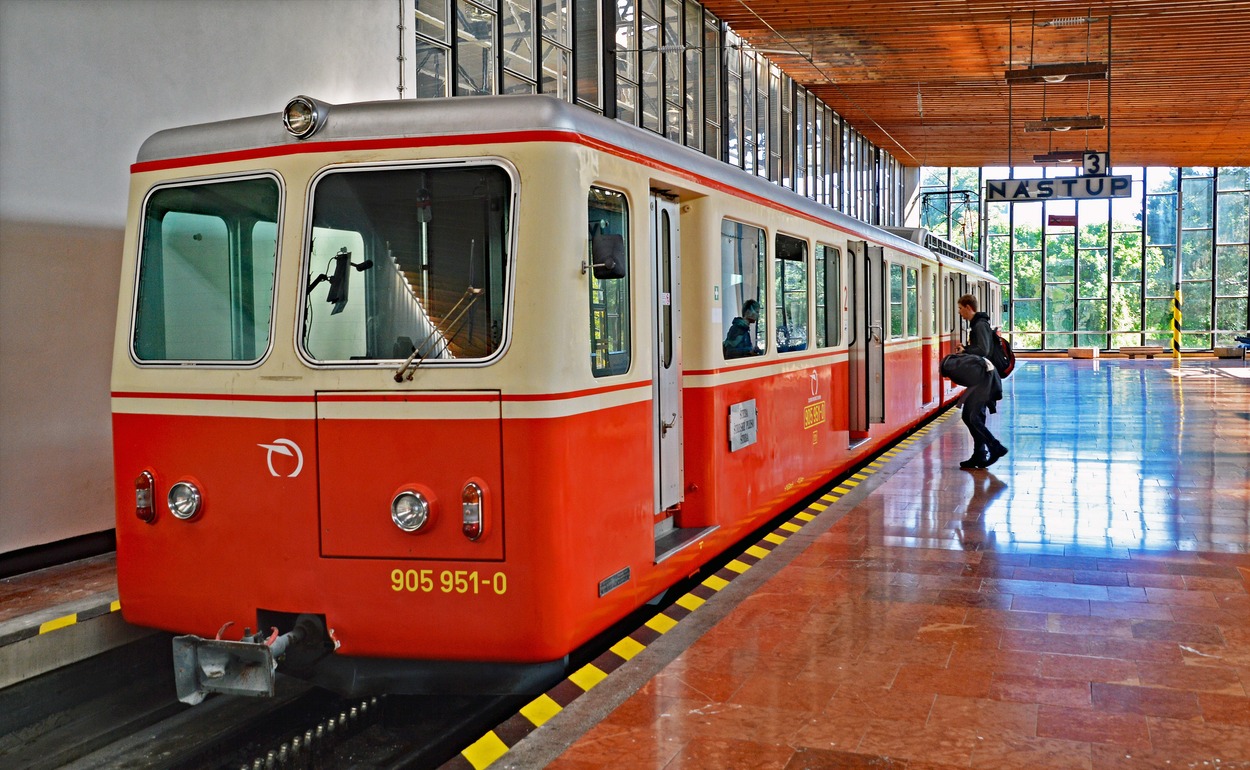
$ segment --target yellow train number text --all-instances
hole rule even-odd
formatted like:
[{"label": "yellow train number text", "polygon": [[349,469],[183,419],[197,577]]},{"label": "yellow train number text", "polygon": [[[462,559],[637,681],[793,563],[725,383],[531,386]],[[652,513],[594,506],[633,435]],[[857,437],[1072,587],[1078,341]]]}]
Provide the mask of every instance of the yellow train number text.
[{"label": "yellow train number text", "polygon": [[809,405],[804,408],[803,420],[805,429],[814,427],[825,422],[825,401],[820,401]]},{"label": "yellow train number text", "polygon": [[393,569],[391,573],[391,586],[393,591],[432,593],[436,591],[448,594],[480,594],[493,593],[497,595],[505,595],[507,588],[507,578],[504,572],[496,572],[490,575],[480,574],[475,570],[444,570],[438,571],[430,569]]}]

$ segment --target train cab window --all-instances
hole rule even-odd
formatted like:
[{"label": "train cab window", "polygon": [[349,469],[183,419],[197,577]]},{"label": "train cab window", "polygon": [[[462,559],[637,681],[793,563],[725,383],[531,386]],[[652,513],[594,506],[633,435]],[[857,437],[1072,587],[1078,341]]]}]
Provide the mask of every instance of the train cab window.
[{"label": "train cab window", "polygon": [[910,337],[918,336],[919,332],[919,271],[914,268],[906,268],[906,275],[905,295],[906,303],[906,334]]},{"label": "train cab window", "polygon": [[816,347],[821,348],[837,346],[840,342],[840,336],[842,320],[841,311],[842,292],[841,287],[841,250],[822,244],[817,244],[814,254],[815,312]]},{"label": "train cab window", "polygon": [[767,348],[767,318],[764,290],[766,248],[765,231],[760,228],[727,220],[722,223],[721,246],[721,296],[722,344],[725,360],[763,354]]},{"label": "train cab window", "polygon": [[898,264],[891,264],[889,272],[890,320],[890,338],[894,339],[902,337],[904,333],[904,307],[903,266]]},{"label": "train cab window", "polygon": [[270,346],[278,227],[281,193],[278,182],[269,176],[162,187],[150,193],[145,205],[132,338],[132,355],[138,363],[203,363],[242,364],[259,362]]},{"label": "train cab window", "polygon": [[808,245],[806,241],[780,234],[775,239],[774,262],[774,283],[777,295],[775,304],[777,345],[779,352],[803,350],[807,349],[809,296],[808,287]]},{"label": "train cab window", "polygon": [[509,252],[512,229],[512,184],[508,172],[496,165],[479,166],[386,168],[368,167],[329,171],[315,181],[312,196],[310,246],[304,274],[305,310],[301,340],[304,353],[316,363],[377,364],[411,359],[415,363],[479,360],[491,357],[503,344]]},{"label": "train cab window", "polygon": [[[592,187],[588,197],[588,235],[586,243],[586,263],[593,266],[589,273],[589,327],[592,375],[596,377],[625,374],[631,363],[629,256],[629,228],[628,205],[624,194],[610,190]],[[611,259],[596,255],[596,242],[613,244],[620,252]],[[616,256],[624,262],[620,265],[604,263],[617,261]]]}]

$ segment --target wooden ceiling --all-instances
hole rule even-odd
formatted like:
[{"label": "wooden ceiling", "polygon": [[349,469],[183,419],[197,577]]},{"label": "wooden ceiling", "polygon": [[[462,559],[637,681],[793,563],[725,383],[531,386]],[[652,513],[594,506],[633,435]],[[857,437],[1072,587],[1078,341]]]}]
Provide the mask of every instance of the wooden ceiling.
[{"label": "wooden ceiling", "polygon": [[[1087,150],[1109,151],[1114,166],[1250,166],[1250,0],[704,0],[704,5],[793,78],[811,90],[869,138],[908,166],[1029,165],[1037,153]],[[1007,85],[1006,70],[1061,63],[1108,62],[1108,79]],[[1025,131],[1025,123],[1046,118],[1100,116],[1109,127],[1101,130]]]}]

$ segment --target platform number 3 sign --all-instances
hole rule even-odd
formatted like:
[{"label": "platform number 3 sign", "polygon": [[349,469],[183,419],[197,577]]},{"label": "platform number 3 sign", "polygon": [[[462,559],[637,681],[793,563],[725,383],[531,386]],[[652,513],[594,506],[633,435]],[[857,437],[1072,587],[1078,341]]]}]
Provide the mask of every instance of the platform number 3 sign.
[{"label": "platform number 3 sign", "polygon": [[1102,176],[1108,174],[1109,157],[1109,153],[1103,152],[1083,152],[1083,170],[1085,175]]}]

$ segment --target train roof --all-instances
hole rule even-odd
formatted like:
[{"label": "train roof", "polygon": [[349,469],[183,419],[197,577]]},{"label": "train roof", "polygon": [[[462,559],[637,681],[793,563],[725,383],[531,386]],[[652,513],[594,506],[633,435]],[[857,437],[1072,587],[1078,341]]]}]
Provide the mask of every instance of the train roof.
[{"label": "train roof", "polygon": [[566,131],[586,136],[672,167],[798,211],[862,238],[951,264],[957,261],[962,269],[980,270],[980,266],[933,250],[906,237],[863,222],[792,191],[645,130],[603,116],[548,95],[503,95],[444,99],[378,101],[336,105],[319,103],[325,110],[324,123],[310,139],[298,139],[285,129],[281,113],[227,120],[159,131],[144,142],[138,152],[137,164],[257,149],[293,147],[311,143],[319,145],[341,141],[389,139],[543,131]]}]

